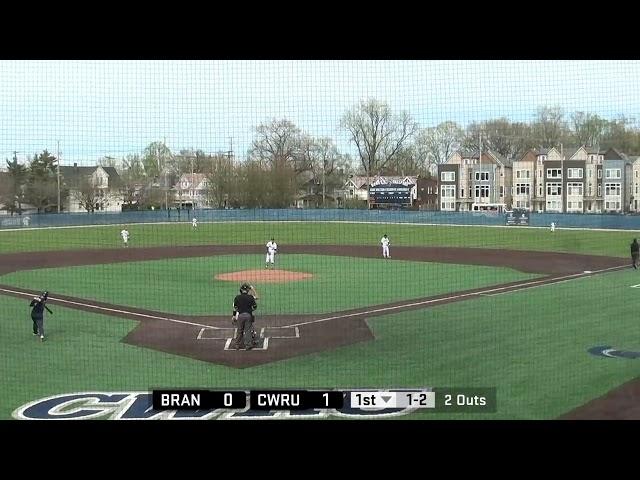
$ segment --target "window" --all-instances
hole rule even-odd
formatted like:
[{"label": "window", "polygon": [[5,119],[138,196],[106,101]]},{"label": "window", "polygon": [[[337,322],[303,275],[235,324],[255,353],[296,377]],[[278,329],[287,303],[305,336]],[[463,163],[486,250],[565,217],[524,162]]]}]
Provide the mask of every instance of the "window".
[{"label": "window", "polygon": [[489,173],[487,172],[475,172],[475,180],[478,181],[488,181],[489,179]]},{"label": "window", "polygon": [[602,194],[601,185],[598,185],[597,188],[597,196],[602,196]]},{"label": "window", "polygon": [[478,198],[488,198],[489,196],[489,187],[488,185],[484,185],[480,186],[476,185],[478,186],[475,186],[475,197]]},{"label": "window", "polygon": [[500,195],[501,197],[504,196],[504,187],[502,186],[500,186]]},{"label": "window", "polygon": [[547,177],[550,178],[562,178],[562,173],[561,169],[547,169]]},{"label": "window", "polygon": [[638,170],[637,170],[633,173],[635,173],[635,178],[638,178]]},{"label": "window", "polygon": [[621,194],[621,184],[619,183],[609,183],[605,184],[605,195],[608,196],[620,196]]},{"label": "window", "polygon": [[550,196],[558,196],[562,195],[562,184],[560,183],[548,183],[547,186],[547,195]]},{"label": "window", "polygon": [[464,188],[461,188],[460,191],[460,197],[463,198],[464,198]]},{"label": "window", "polygon": [[451,185],[442,185],[441,188],[441,197],[444,198],[455,198],[455,186]]},{"label": "window", "polygon": [[581,168],[569,168],[567,171],[569,180],[570,179],[581,179],[583,176],[583,169]]},{"label": "window", "polygon": [[598,169],[598,179],[601,179],[602,177],[602,169]]},{"label": "window", "polygon": [[582,196],[583,194],[583,184],[581,183],[568,183],[567,186],[567,195],[575,195]]},{"label": "window", "polygon": [[590,168],[588,171],[588,177],[591,178],[592,178],[592,174],[593,172]]},{"label": "window", "polygon": [[539,186],[539,190],[538,195],[541,197],[543,194],[543,187],[541,186]]},{"label": "window", "polygon": [[441,172],[441,181],[450,182],[454,182],[455,180],[455,172],[451,171],[445,171]]},{"label": "window", "polygon": [[605,178],[610,179],[620,179],[621,177],[621,169],[606,169],[605,176]]},{"label": "window", "polygon": [[529,195],[530,191],[530,185],[528,184],[516,184],[516,190],[515,188],[516,195]]}]

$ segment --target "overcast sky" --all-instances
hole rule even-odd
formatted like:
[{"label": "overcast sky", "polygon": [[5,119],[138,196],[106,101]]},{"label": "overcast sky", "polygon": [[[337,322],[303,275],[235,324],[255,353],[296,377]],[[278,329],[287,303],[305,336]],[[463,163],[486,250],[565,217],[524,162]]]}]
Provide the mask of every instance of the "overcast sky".
[{"label": "overcast sky", "polygon": [[172,151],[193,147],[209,152],[228,150],[231,136],[235,153],[243,159],[250,144],[255,125],[274,118],[288,118],[310,135],[332,137],[343,151],[353,152],[345,132],[339,128],[340,116],[360,100],[372,97],[388,102],[394,111],[407,110],[423,126],[433,126],[444,120],[453,120],[464,126],[471,122],[501,116],[521,121],[530,121],[539,105],[559,105],[568,112],[589,111],[610,119],[620,114],[640,119],[640,61],[305,61],[0,61],[0,161],[10,157],[15,149],[20,159],[46,148],[55,153],[56,141],[60,141],[63,163],[93,164],[102,156],[120,157],[130,153],[139,153],[152,141],[165,139]]}]

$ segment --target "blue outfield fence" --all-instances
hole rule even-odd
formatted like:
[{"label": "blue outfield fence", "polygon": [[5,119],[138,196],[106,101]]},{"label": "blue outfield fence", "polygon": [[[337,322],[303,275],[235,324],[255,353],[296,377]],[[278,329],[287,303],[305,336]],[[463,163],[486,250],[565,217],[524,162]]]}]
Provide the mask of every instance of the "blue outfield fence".
[{"label": "blue outfield fence", "polygon": [[[366,222],[457,225],[482,225],[505,226],[505,214],[456,212],[422,211],[392,211],[336,209],[248,209],[226,210],[203,209],[192,211],[182,210],[179,215],[176,210],[89,213],[35,214],[27,214],[11,216],[0,216],[0,229],[60,227],[67,226],[111,225],[170,222],[190,222],[194,216],[201,222],[260,221],[323,221]],[[550,214],[530,213],[530,227],[548,227],[553,221],[557,228],[584,228],[640,230],[640,215],[568,214]]]}]

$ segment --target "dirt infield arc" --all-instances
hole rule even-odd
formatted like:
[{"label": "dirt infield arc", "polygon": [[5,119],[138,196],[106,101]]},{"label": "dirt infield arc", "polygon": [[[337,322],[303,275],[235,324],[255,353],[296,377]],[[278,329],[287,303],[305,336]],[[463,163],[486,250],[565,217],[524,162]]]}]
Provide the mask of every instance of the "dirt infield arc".
[{"label": "dirt infield arc", "polygon": [[[122,340],[127,343],[200,360],[240,368],[249,367],[370,340],[374,337],[366,322],[367,318],[476,298],[481,295],[495,295],[567,280],[627,266],[620,258],[546,252],[531,252],[490,249],[464,249],[444,247],[394,247],[393,260],[403,260],[507,267],[524,272],[542,274],[540,278],[410,300],[343,311],[322,315],[283,315],[259,316],[257,327],[269,338],[268,348],[262,351],[240,352],[225,350],[226,341],[233,333],[229,316],[193,316],[169,314],[61,295],[51,292],[50,303],[86,311],[135,320],[141,322]],[[264,246],[199,246],[85,250],[0,254],[0,274],[32,269],[126,262],[185,257],[198,257],[245,253],[262,253]],[[282,253],[333,255],[378,258],[380,249],[373,247],[325,245],[288,245]],[[38,292],[0,284],[0,293],[23,298]]]}]

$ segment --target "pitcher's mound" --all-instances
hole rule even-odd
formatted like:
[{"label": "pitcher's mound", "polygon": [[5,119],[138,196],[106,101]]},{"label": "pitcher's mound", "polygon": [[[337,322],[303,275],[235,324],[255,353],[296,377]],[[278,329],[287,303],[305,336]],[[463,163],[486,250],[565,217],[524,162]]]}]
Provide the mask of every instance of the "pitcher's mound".
[{"label": "pitcher's mound", "polygon": [[214,276],[217,280],[241,282],[245,281],[251,283],[283,283],[302,280],[311,278],[314,276],[308,273],[287,271],[274,269],[266,269],[262,270],[253,270],[241,271],[221,274]]}]

